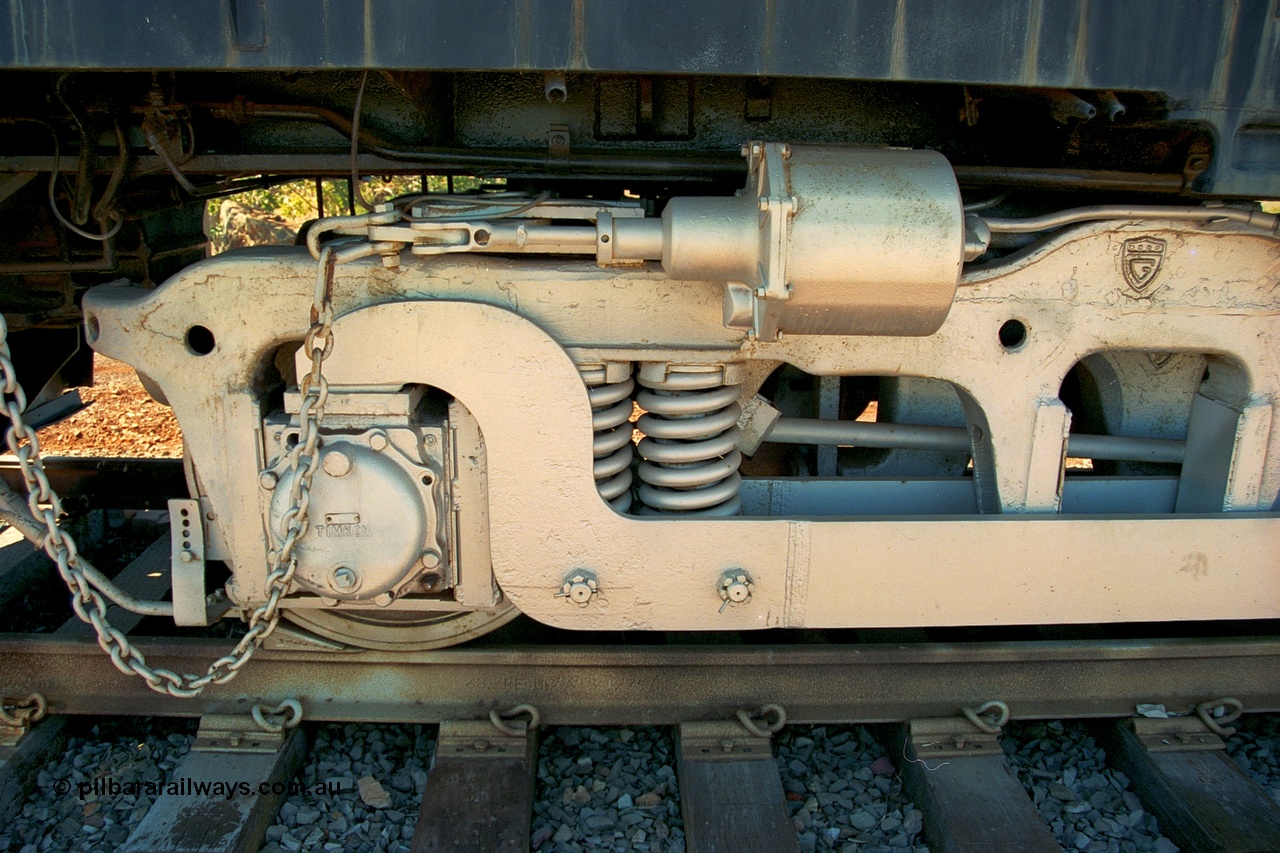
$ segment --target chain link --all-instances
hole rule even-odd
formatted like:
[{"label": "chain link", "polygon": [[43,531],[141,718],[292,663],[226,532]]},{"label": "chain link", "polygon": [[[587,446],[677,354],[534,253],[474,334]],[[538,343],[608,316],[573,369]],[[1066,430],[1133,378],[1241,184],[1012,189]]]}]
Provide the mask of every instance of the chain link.
[{"label": "chain link", "polygon": [[0,700],[0,725],[21,729],[32,723],[40,721],[47,714],[48,704],[46,699],[42,694],[35,692],[20,700],[10,699]]},{"label": "chain link", "polygon": [[334,347],[332,289],[336,258],[332,247],[321,250],[316,282],[304,346],[312,367],[299,383],[302,397],[299,440],[287,455],[284,465],[296,474],[290,480],[289,507],[280,520],[268,557],[265,601],[249,615],[247,631],[230,653],[214,661],[204,675],[181,674],[148,665],[144,654],[106,619],[107,604],[85,575],[93,565],[78,552],[73,538],[58,525],[63,511],[60,498],[48,482],[35,430],[22,419],[28,400],[17,378],[7,340],[8,324],[0,313],[0,404],[11,421],[5,437],[10,453],[16,456],[28,491],[27,504],[34,518],[45,526],[43,546],[72,594],[72,606],[78,618],[94,627],[98,642],[120,672],[141,677],[154,691],[182,698],[194,697],[210,684],[225,684],[233,679],[280,623],[279,605],[297,569],[296,546],[307,529],[310,488],[318,458],[319,432],[329,391],[321,366]]},{"label": "chain link", "polygon": [[735,716],[740,724],[753,736],[761,738],[768,738],[780,731],[786,724],[787,715],[782,705],[771,703],[762,706],[753,712],[746,709],[739,709],[735,712]]},{"label": "chain link", "polygon": [[288,698],[272,709],[261,703],[256,703],[251,710],[252,718],[265,732],[278,734],[288,729],[296,728],[301,722],[303,714],[301,704],[298,699]]},{"label": "chain link", "polygon": [[[537,730],[540,724],[541,716],[536,706],[529,704],[520,704],[508,709],[492,709],[489,714],[489,718],[492,725],[505,735],[513,737],[522,737],[529,733]],[[527,723],[523,728],[507,721],[520,716],[525,716],[529,718]]]},{"label": "chain link", "polygon": [[[1237,730],[1228,724],[1240,718],[1244,710],[1244,704],[1239,700],[1231,696],[1200,703],[1196,705],[1194,710],[1207,727],[1216,734],[1222,737],[1229,737],[1235,734]],[[1215,717],[1214,712],[1220,710],[1224,713]]]},{"label": "chain link", "polygon": [[999,735],[1002,729],[1009,721],[1011,712],[1007,704],[999,700],[991,700],[975,708],[966,706],[960,709],[961,713],[981,732],[993,735]]}]

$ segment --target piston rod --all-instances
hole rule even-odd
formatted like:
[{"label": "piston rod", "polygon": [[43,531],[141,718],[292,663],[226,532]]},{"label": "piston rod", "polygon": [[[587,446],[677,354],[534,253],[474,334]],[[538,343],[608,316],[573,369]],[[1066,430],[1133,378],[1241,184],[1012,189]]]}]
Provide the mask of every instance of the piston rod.
[{"label": "piston rod", "polygon": [[[794,418],[779,418],[764,437],[764,441],[789,444],[830,445],[957,452],[968,452],[971,446],[968,431],[960,427]],[[1067,456],[1103,460],[1152,462],[1182,464],[1185,454],[1186,441],[1150,438],[1098,435],[1071,434],[1067,442]]]}]

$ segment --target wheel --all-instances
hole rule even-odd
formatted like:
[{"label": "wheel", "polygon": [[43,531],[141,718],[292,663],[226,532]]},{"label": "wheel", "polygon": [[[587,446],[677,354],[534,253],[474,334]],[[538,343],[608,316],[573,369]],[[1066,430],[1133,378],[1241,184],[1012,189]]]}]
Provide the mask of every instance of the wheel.
[{"label": "wheel", "polygon": [[520,613],[513,605],[505,604],[495,612],[398,612],[394,611],[360,613],[318,609],[286,610],[282,613],[286,619],[320,636],[360,648],[396,651],[422,651],[448,647],[474,639],[507,624]]}]

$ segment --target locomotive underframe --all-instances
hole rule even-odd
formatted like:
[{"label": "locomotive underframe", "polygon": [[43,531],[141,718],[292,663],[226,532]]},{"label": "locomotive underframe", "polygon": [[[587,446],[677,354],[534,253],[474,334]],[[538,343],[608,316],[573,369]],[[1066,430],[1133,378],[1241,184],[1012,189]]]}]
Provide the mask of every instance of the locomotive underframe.
[{"label": "locomotive underframe", "polygon": [[[450,394],[479,425],[484,461],[454,483],[469,489],[468,552],[459,556],[458,577],[483,585],[490,571],[504,599],[471,604],[476,623],[503,617],[505,602],[547,624],[576,629],[719,629],[1059,623],[1280,617],[1280,434],[1275,241],[1233,227],[1125,221],[1080,226],[1050,237],[1031,249],[966,274],[943,328],[928,337],[786,336],[772,343],[723,326],[723,283],[670,280],[654,266],[604,270],[588,262],[445,255],[387,270],[371,259],[338,267],[334,290],[336,345],[324,371],[335,390],[428,386]],[[927,377],[951,382],[963,402],[974,464],[969,483],[977,514],[893,516],[864,509],[922,482],[917,477],[875,482],[855,478],[747,481],[747,491],[821,487],[823,514],[709,519],[623,516],[601,499],[592,471],[592,413],[581,371],[583,366],[618,362],[740,371],[744,404],[780,364],[817,376]],[[114,285],[95,288],[84,299],[90,338],[98,351],[132,364],[159,386],[178,416],[201,487],[212,548],[234,568],[230,596],[241,607],[262,600],[268,493],[257,476],[269,464],[262,430],[275,393],[263,376],[281,348],[303,338],[316,267],[303,249],[231,253],[191,267],[156,290]],[[1095,353],[1196,353],[1209,365],[1186,420],[1186,459],[1177,477],[1125,477],[1133,501],[1119,511],[1084,481],[1063,476],[1071,413],[1058,394],[1071,368]],[[1138,288],[1125,272],[1126,241],[1161,240],[1167,248],[1155,277]],[[410,596],[389,603],[329,602],[302,591],[285,606],[356,613],[430,607]],[[750,576],[750,598],[727,607],[718,585],[727,569]],[[586,572],[599,586],[584,602],[563,595],[566,578]],[[190,349],[187,332],[196,324],[210,330],[217,344],[204,356]],[[998,333],[1012,319],[1023,325],[1026,339],[1011,347]]]}]

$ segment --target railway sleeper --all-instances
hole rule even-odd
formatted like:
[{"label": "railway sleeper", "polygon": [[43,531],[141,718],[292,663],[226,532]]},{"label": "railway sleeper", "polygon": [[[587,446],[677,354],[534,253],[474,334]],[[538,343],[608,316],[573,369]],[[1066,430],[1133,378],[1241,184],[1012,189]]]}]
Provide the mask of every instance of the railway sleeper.
[{"label": "railway sleeper", "polygon": [[[265,733],[247,716],[205,716],[190,752],[166,778],[168,792],[157,798],[121,848],[132,852],[258,850],[284,799],[279,794],[298,773],[313,740],[308,725]],[[901,808],[923,811],[923,838],[932,850],[999,849],[1059,849],[1023,786],[1016,781],[1005,760],[999,735],[982,732],[961,716],[873,727],[884,748],[875,762],[858,763],[859,773],[885,774],[912,799]],[[1160,830],[1186,851],[1262,851],[1278,849],[1280,808],[1224,755],[1221,740],[1194,717],[1168,720],[1130,719],[1094,724],[1112,767],[1126,774],[1145,809],[1158,817]],[[738,849],[796,850],[813,843],[811,823],[789,817],[814,788],[797,797],[790,787],[808,771],[816,781],[819,764],[806,771],[771,749],[769,731],[749,730],[734,722],[684,722],[672,736],[686,849],[692,853]],[[529,851],[530,817],[539,754],[537,726],[496,728],[487,721],[447,721],[440,726],[412,841],[404,844],[412,850]],[[68,718],[55,716],[38,723],[22,744],[0,748],[0,785],[14,792],[12,810],[18,814],[38,767],[56,765],[68,735]],[[382,785],[343,789],[378,810],[392,802]],[[797,742],[802,756],[827,735],[801,727],[786,730],[786,743]],[[861,818],[822,843],[836,850],[845,838],[868,844]],[[612,838],[610,820],[568,835],[573,838]],[[198,792],[230,783],[253,792],[214,798]],[[629,753],[615,732],[600,739],[612,745],[609,760]],[[88,778],[111,781],[111,769],[84,766]],[[785,791],[778,776],[785,763],[789,781]],[[540,850],[553,833],[537,832]],[[331,798],[320,803],[321,809],[337,809]],[[798,754],[790,745],[783,756]]]}]

